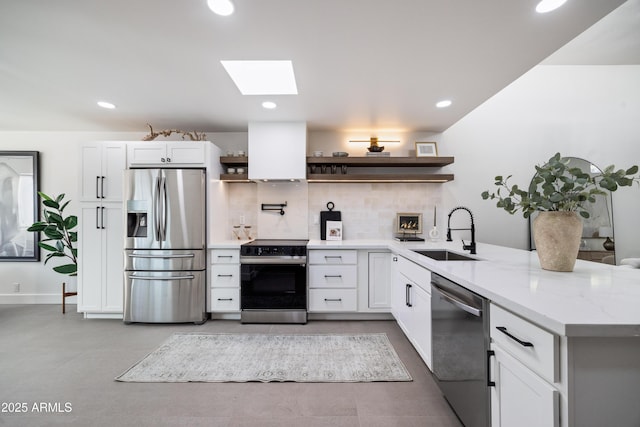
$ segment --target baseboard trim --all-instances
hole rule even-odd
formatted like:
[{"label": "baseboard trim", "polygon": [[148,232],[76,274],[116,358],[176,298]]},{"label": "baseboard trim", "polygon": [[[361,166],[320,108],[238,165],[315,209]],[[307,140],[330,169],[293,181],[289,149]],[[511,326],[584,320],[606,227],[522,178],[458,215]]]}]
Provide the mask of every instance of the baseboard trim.
[{"label": "baseboard trim", "polygon": [[[24,293],[6,294],[0,294],[0,304],[62,304],[62,293],[46,294],[28,294]],[[77,297],[68,297],[66,301],[67,304],[77,304]]]}]

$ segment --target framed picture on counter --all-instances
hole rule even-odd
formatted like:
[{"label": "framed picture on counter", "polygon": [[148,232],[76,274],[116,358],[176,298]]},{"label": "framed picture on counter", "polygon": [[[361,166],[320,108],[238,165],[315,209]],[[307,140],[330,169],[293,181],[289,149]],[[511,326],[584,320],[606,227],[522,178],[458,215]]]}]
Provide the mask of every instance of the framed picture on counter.
[{"label": "framed picture on counter", "polygon": [[399,234],[418,234],[422,233],[422,213],[397,213],[396,220],[396,232]]},{"label": "framed picture on counter", "polygon": [[342,221],[326,221],[326,240],[342,240]]},{"label": "framed picture on counter", "polygon": [[416,157],[438,157],[437,151],[437,147],[436,142],[415,142]]}]

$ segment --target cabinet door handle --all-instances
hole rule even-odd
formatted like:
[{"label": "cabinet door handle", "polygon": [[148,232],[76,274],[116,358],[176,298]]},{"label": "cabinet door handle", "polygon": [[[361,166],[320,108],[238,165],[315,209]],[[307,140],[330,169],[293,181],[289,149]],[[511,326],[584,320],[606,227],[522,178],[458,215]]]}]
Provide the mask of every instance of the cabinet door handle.
[{"label": "cabinet door handle", "polygon": [[100,176],[96,176],[96,186],[95,191],[96,199],[99,199],[100,197],[99,191],[100,181]]},{"label": "cabinet door handle", "polygon": [[495,352],[492,350],[488,350],[487,353],[487,359],[486,357],[487,365],[487,369],[486,367],[487,375],[487,386],[490,387],[495,387],[496,385],[495,381],[491,381],[491,365],[490,361],[491,357],[495,356]]},{"label": "cabinet door handle", "polygon": [[106,227],[104,225],[104,212],[105,208],[103,207],[101,207],[101,229],[105,229]]},{"label": "cabinet door handle", "polygon": [[103,199],[105,198],[104,193],[104,185],[105,177],[103,176],[101,176],[101,193],[100,191],[101,197],[99,197]]},{"label": "cabinet door handle", "polygon": [[499,326],[495,328],[519,344],[525,347],[534,347],[533,343],[526,341],[521,340],[513,335],[507,331],[507,327]]},{"label": "cabinet door handle", "polygon": [[171,162],[171,158],[167,157],[166,161],[169,162]]},{"label": "cabinet door handle", "polygon": [[332,299],[330,298],[324,298],[325,302],[340,302],[343,300],[340,298]]},{"label": "cabinet door handle", "polygon": [[96,220],[96,229],[100,229],[99,221],[100,211],[100,206],[96,207],[96,212],[95,216]]},{"label": "cabinet door handle", "polygon": [[411,293],[410,288],[411,290],[412,285],[410,284],[406,284],[406,304],[408,307],[412,307],[411,298],[410,300]]},{"label": "cabinet door handle", "polygon": [[393,256],[395,257],[392,258],[393,262],[397,262],[398,261],[398,257]]},{"label": "cabinet door handle", "polygon": [[165,162],[165,158],[161,158],[161,162],[164,163]]}]

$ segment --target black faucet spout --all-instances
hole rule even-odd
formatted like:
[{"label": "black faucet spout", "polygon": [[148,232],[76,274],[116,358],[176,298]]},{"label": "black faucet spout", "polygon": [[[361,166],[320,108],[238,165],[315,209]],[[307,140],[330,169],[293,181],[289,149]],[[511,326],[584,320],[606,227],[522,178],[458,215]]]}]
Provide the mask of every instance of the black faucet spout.
[{"label": "black faucet spout", "polygon": [[[475,229],[475,227],[473,215],[470,209],[462,206],[460,206],[451,210],[448,216],[447,237],[446,241],[452,241],[451,232],[453,229],[454,231],[461,230],[469,230],[471,233],[471,241],[468,245],[464,243],[464,239],[462,242],[463,250],[470,250],[470,254],[476,254]],[[453,213],[458,210],[463,210],[468,212],[471,221],[470,228],[460,228],[452,229],[450,225],[450,220]]]}]

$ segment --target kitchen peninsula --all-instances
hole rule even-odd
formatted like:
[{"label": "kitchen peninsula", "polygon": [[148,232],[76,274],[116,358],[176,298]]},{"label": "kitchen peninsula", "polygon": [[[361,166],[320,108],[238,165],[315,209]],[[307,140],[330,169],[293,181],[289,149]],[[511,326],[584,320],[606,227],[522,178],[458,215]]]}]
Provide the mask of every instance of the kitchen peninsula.
[{"label": "kitchen peninsula", "polygon": [[[476,261],[435,261],[417,253],[412,249],[446,249],[462,253],[460,242],[401,243],[394,241],[309,241],[308,249],[331,249],[386,248],[396,257],[404,259],[404,265],[423,266],[425,274],[437,273],[488,299],[490,303],[491,346],[489,380],[495,381],[491,398],[493,426],[571,426],[640,425],[640,411],[636,399],[640,389],[640,270],[578,260],[572,273],[564,273],[541,270],[536,253],[478,243]],[[499,327],[510,332],[510,339],[499,332]],[[420,337],[411,336],[407,336],[416,345]],[[391,286],[404,285],[391,281]]]}]

